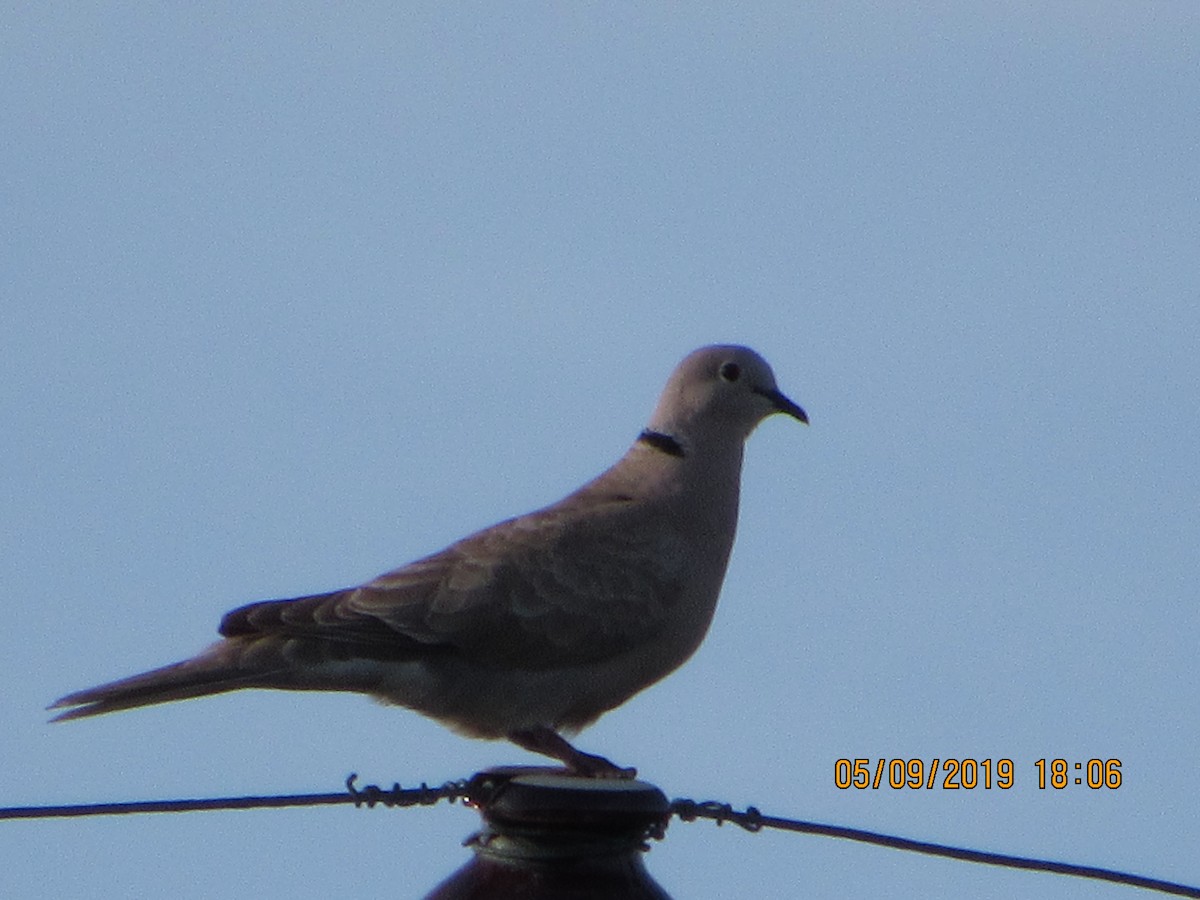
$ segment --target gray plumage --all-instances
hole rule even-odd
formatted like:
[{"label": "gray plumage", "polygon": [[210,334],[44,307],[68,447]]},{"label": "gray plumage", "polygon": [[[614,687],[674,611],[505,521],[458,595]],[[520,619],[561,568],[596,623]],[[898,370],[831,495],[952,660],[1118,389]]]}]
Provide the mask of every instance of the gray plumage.
[{"label": "gray plumage", "polygon": [[192,659],[64,697],[54,704],[63,720],[245,688],[355,691],[419,711],[468,736],[509,739],[523,747],[555,757],[579,774],[628,777],[632,771],[574,749],[561,735],[577,731],[678,667],[701,643],[714,611],[735,534],[743,443],[761,420],[779,411],[807,423],[805,412],[779,391],[768,363],[746,347],[712,345],[689,354],[671,375],[646,430],[616,465],[556,504],[493,526],[359,587],[306,597],[252,604],[226,614],[219,628],[222,639]]}]

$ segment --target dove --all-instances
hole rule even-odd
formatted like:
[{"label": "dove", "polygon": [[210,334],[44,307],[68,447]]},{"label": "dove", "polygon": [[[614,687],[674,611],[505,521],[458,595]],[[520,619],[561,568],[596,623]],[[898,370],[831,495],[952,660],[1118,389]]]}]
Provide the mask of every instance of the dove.
[{"label": "dove", "polygon": [[744,442],[762,420],[779,412],[807,424],[806,412],[780,391],[770,365],[750,348],[718,344],[693,351],[672,372],[647,424],[622,458],[592,481],[550,506],[502,522],[357,587],[291,599],[253,603],[227,613],[218,627],[221,639],[191,659],[65,696],[49,708],[65,709],[54,722],[248,688],[359,692],[421,713],[468,737],[509,740],[521,748],[556,759],[580,777],[632,778],[637,771],[577,749],[566,739],[680,666],[700,645],[712,620],[735,536]]}]

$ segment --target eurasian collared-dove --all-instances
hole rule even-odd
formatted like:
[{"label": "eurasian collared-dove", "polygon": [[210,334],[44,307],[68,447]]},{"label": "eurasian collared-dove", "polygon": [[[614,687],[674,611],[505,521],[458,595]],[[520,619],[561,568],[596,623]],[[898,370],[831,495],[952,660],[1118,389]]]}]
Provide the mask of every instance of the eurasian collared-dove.
[{"label": "eurasian collared-dove", "polygon": [[702,348],[687,356],[672,373],[646,429],[615,465],[568,497],[541,510],[503,522],[354,589],[247,605],[226,615],[219,626],[222,639],[192,659],[63,697],[50,708],[70,708],[56,718],[69,719],[245,688],[355,691],[419,711],[468,736],[509,739],[521,747],[556,758],[580,775],[631,777],[633,771],[573,748],[561,735],[577,731],[678,667],[695,651],[709,627],[734,539],[744,441],[762,419],[781,412],[807,423],[805,411],[779,391],[769,364],[747,347],[721,345]]}]

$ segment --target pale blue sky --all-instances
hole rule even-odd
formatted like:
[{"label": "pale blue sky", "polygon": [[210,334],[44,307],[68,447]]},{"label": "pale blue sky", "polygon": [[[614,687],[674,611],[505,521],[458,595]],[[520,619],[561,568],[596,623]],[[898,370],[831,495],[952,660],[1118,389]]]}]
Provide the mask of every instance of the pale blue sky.
[{"label": "pale blue sky", "polygon": [[[1200,7],[1179,2],[1126,4],[807,4],[783,7],[526,4],[510,7],[123,4],[8,8],[0,14],[0,317],[0,583],[10,612],[0,645],[0,805],[334,790],[352,769],[368,782],[443,782],[494,764],[537,762],[512,746],[464,740],[415,715],[350,696],[247,693],[52,727],[41,708],[62,693],[185,657],[211,641],[222,612],[246,602],[347,586],[445,545],[468,531],[553,500],[611,463],[640,429],[669,370],[705,342],[744,342],[764,353],[813,426],[769,420],[748,446],[740,534],[710,638],[687,667],[584,732],[579,746],[637,767],[669,795],[757,804],[763,811],[1200,882],[1197,674],[1200,513]],[[356,898],[418,897],[464,861],[474,813],[440,806],[404,812],[308,810],[0,824],[0,895],[18,897],[322,897],[352,886]],[[932,897],[1134,898],[1134,891],[800,837],[676,823],[646,863],[676,897]],[[1010,791],[841,792],[832,785],[837,757],[1013,758],[1019,783]],[[1035,759],[1121,758],[1126,782],[1118,791],[1038,791]]]}]

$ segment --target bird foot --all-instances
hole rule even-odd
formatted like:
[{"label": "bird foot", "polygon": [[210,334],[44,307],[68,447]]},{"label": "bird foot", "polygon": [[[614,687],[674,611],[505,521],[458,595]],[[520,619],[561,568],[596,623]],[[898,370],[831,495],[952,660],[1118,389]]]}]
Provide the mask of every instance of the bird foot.
[{"label": "bird foot", "polygon": [[563,762],[570,772],[583,777],[628,780],[634,779],[637,774],[636,768],[620,767],[603,757],[579,751],[552,729],[545,726],[514,731],[508,734],[509,740],[526,750],[549,756]]}]

